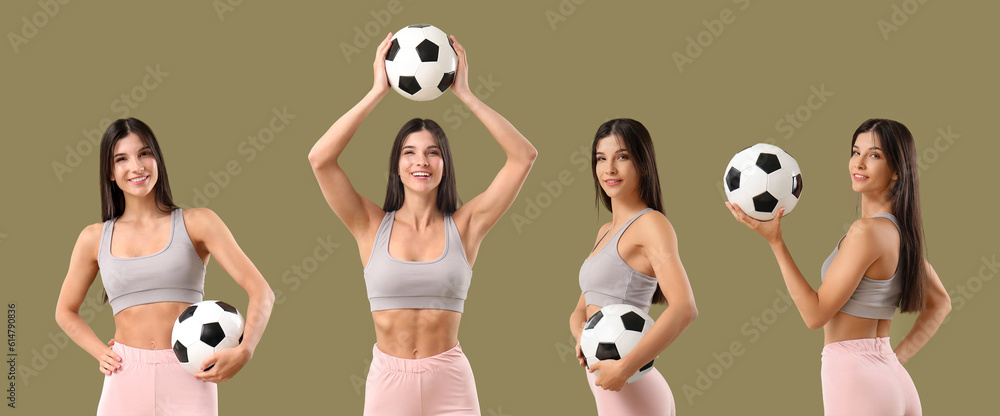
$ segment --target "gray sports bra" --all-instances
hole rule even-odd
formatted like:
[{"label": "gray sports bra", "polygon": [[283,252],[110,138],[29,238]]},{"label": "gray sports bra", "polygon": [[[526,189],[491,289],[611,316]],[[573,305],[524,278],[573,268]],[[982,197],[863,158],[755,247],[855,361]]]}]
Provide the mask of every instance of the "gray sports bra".
[{"label": "gray sports bra", "polygon": [[[872,279],[864,275],[847,303],[839,310],[845,313],[863,318],[874,319],[892,319],[895,311],[899,304],[902,293],[902,279],[899,275],[901,269],[897,266],[894,275],[888,279],[882,280]],[[839,241],[837,246],[823,264],[821,271],[821,279],[825,277],[826,272],[839,250]],[[871,216],[876,217],[888,218],[899,229],[898,221],[893,215],[886,213],[881,213]]]},{"label": "gray sports bra", "polygon": [[655,277],[649,276],[632,269],[621,257],[618,251],[618,243],[621,236],[628,227],[640,216],[654,209],[648,208],[638,213],[622,226],[618,230],[601,250],[592,257],[585,260],[579,272],[579,281],[586,303],[602,307],[611,304],[629,304],[648,312],[657,286],[657,281]]},{"label": "gray sports bra", "polygon": [[365,281],[372,311],[396,309],[439,309],[463,312],[464,304],[471,282],[472,270],[466,258],[460,235],[451,215],[445,214],[445,246],[442,255],[437,259],[423,262],[405,261],[394,258],[389,254],[388,248],[395,211],[385,214],[377,231],[370,258],[364,270]]},{"label": "gray sports bra", "polygon": [[103,284],[106,291],[114,314],[135,305],[169,301],[192,303],[201,302],[204,291],[205,264],[197,253],[186,230],[181,209],[171,211],[171,228],[169,240],[163,249],[151,255],[125,258],[114,257],[111,253],[111,242],[116,218],[106,221],[103,227],[98,256],[98,263]]}]

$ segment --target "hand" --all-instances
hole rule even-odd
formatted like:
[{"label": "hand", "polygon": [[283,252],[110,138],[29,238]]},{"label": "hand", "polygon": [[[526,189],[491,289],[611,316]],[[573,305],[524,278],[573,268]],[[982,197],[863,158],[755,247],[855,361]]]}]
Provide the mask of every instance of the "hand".
[{"label": "hand", "polygon": [[605,390],[616,391],[620,391],[626,383],[628,378],[636,372],[634,371],[629,372],[621,360],[605,360],[596,363],[590,367],[588,371],[592,373],[600,370],[594,385],[601,387]]},{"label": "hand", "polygon": [[108,342],[109,347],[105,349],[96,357],[99,362],[99,370],[106,375],[110,376],[116,371],[121,368],[122,359],[112,350],[110,346],[114,345],[115,341],[113,339]]},{"label": "hand", "polygon": [[384,96],[389,91],[390,87],[386,72],[385,59],[391,44],[392,33],[389,33],[383,41],[379,45],[376,52],[373,65],[374,73],[374,79],[372,91]]},{"label": "hand", "polygon": [[[201,381],[217,383],[231,379],[250,359],[252,355],[249,351],[242,346],[233,348],[225,349],[211,355],[204,360],[201,366],[202,372],[195,373],[195,377]],[[212,369],[205,371],[209,366]]]},{"label": "hand", "polygon": [[462,45],[458,42],[454,36],[450,36],[452,46],[458,57],[458,62],[456,72],[456,77],[451,89],[455,95],[462,99],[463,96],[468,96],[472,94],[468,82],[468,64],[466,51]]},{"label": "hand", "polygon": [[576,352],[576,357],[578,358],[579,364],[585,368],[587,367],[586,359],[582,352],[582,350],[579,339],[577,339],[575,350]]},{"label": "hand", "polygon": [[726,205],[737,220],[763,236],[770,244],[781,240],[781,222],[785,209],[781,208],[773,220],[767,221],[761,221],[747,215],[738,205],[726,201]]}]

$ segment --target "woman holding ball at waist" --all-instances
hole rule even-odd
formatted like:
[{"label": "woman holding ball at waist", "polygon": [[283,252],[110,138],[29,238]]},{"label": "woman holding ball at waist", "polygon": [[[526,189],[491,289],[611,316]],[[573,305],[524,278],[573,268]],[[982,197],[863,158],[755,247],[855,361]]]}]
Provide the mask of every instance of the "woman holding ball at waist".
[{"label": "woman holding ball at waist", "polygon": [[[761,222],[746,215],[738,206],[726,202],[734,217],[767,239],[774,253],[791,296],[808,327],[825,329],[821,373],[825,415],[921,415],[921,405],[913,382],[903,366],[926,343],[950,311],[950,298],[933,268],[923,257],[923,233],[920,212],[916,152],[912,135],[903,124],[887,119],[869,119],[854,131],[848,166],[853,190],[861,195],[861,219],[854,222],[822,267],[820,289],[813,290],[793,261],[781,234],[781,211],[773,221]],[[919,312],[913,328],[893,352],[888,339],[891,320],[897,306],[904,312]]]},{"label": "woman holding ball at waist", "polygon": [[[74,342],[98,360],[100,371],[106,375],[97,415],[218,415],[217,383],[231,378],[250,360],[268,321],[274,298],[271,288],[238,245],[227,227],[215,213],[205,208],[182,210],[173,204],[163,156],[155,136],[148,126],[137,118],[115,120],[105,131],[100,148],[100,181],[103,222],[86,227],[77,240],[56,307],[56,321]],[[250,299],[242,343],[237,347],[220,351],[207,358],[201,368],[214,367],[193,376],[183,369],[171,349],[171,329],[179,314],[191,304],[201,301],[204,290],[205,267],[213,254],[220,265],[248,294]],[[79,313],[79,309],[99,270],[114,316],[115,338],[106,347]]]},{"label": "woman holding ball at waist", "polygon": [[587,366],[579,344],[585,322],[605,305],[626,303],[647,311],[652,303],[668,302],[669,306],[659,317],[649,331],[629,354],[617,361],[601,361],[589,367],[588,380],[601,416],[652,415],[675,415],[675,408],[672,393],[665,379],[655,368],[638,381],[626,385],[626,380],[671,344],[698,315],[693,294],[678,252],[676,234],[663,213],[662,200],[652,141],[649,133],[640,122],[630,119],[616,119],[601,124],[592,145],[592,165],[597,197],[612,214],[612,221],[601,227],[594,247],[580,271],[581,297],[570,317],[570,329],[576,339],[576,352],[581,365]]},{"label": "woman holding ball at waist", "polygon": [[384,58],[390,46],[391,33],[377,48],[374,63],[374,85],[364,98],[330,127],[309,152],[309,160],[326,201],[356,239],[365,273],[376,337],[371,368],[366,382],[365,415],[480,415],[480,410],[472,370],[458,343],[459,326],[472,270],[482,240],[514,201],[536,157],[536,150],[514,126],[471,93],[468,84],[468,65],[464,48],[451,37],[459,61],[452,91],[484,125],[506,154],[508,159],[486,191],[459,207],[455,176],[448,140],[437,122],[413,118],[400,129],[391,150],[386,198],[382,208],[358,193],[337,161],[363,121],[389,91]]}]

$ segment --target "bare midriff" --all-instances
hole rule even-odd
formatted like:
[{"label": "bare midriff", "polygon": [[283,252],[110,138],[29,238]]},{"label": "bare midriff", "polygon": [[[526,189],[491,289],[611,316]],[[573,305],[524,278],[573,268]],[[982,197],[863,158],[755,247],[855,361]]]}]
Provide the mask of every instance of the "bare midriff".
[{"label": "bare midriff", "polygon": [[377,347],[383,352],[392,356],[409,359],[415,359],[424,358],[436,355],[455,347],[458,343],[458,333],[462,314],[456,311],[432,309],[395,309],[371,312],[375,326]]},{"label": "bare midriff", "polygon": [[114,338],[115,342],[136,348],[154,350],[171,348],[170,341],[173,325],[180,313],[191,304],[184,302],[158,302],[133,306],[125,309],[116,314],[114,318],[116,328]]}]

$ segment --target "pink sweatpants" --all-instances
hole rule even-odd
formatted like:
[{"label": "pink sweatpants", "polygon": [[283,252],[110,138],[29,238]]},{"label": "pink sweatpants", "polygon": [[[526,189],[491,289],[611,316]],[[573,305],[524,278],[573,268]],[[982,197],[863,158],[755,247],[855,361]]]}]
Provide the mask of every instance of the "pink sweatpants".
[{"label": "pink sweatpants", "polygon": [[922,414],[921,405],[914,383],[892,350],[887,337],[849,340],[827,344],[822,351],[822,364],[821,375],[825,416],[838,416],[842,415],[857,416],[873,415],[882,416],[918,416]]},{"label": "pink sweatpants", "polygon": [[672,416],[676,414],[673,396],[669,385],[654,366],[651,371],[634,383],[627,384],[618,392],[605,390],[595,384],[597,376],[587,371],[588,383],[594,395],[599,416],[659,416],[663,415]]},{"label": "pink sweatpants", "polygon": [[165,416],[172,415],[195,416],[218,416],[217,384],[199,381],[181,367],[172,350],[147,350],[130,347],[116,342],[111,349],[122,358],[122,367],[109,376],[105,376],[102,394],[97,411],[97,416]]},{"label": "pink sweatpants", "polygon": [[481,415],[475,382],[470,363],[462,351],[461,346],[458,345],[440,354],[420,359],[408,359],[391,356],[374,347],[372,361],[366,382],[364,416],[418,416],[425,415],[460,416]]}]

